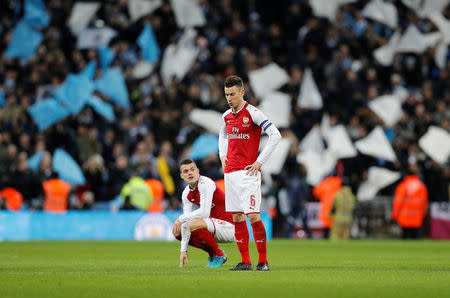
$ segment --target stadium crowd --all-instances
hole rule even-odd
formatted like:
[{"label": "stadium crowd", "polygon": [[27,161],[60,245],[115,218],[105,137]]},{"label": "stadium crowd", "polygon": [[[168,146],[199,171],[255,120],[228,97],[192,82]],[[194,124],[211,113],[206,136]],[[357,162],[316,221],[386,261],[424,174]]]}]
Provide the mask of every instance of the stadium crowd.
[{"label": "stadium crowd", "polygon": [[[159,76],[160,62],[156,62],[151,76],[140,79],[132,77],[132,69],[139,59],[140,50],[135,41],[146,23],[151,25],[162,54],[167,46],[183,33],[176,23],[170,1],[163,1],[159,8],[135,22],[130,21],[126,0],[104,1],[89,26],[109,26],[119,33],[108,43],[116,56],[110,65],[120,67],[126,80],[131,105],[130,110],[114,105],[116,121],[110,123],[87,105],[78,115],[68,117],[43,131],[39,130],[27,111],[31,105],[48,97],[66,78],[69,73],[79,73],[92,60],[100,60],[97,49],[77,50],[75,36],[68,27],[67,22],[74,1],[43,0],[50,17],[50,25],[42,30],[44,37],[34,56],[30,60],[4,58],[15,25],[24,14],[24,0],[7,0],[0,3],[0,88],[4,94],[4,104],[0,108],[0,189],[10,185],[22,194],[28,208],[39,209],[43,194],[42,183],[52,177],[52,154],[58,147],[69,153],[82,168],[87,184],[74,190],[78,200],[72,200],[70,208],[89,209],[102,202],[112,201],[133,176],[161,180],[162,176],[157,160],[162,157],[168,165],[175,189],[165,193],[165,208],[179,209],[180,193],[184,186],[178,172],[177,162],[188,155],[193,141],[205,131],[190,121],[189,114],[195,108],[212,109],[222,113],[228,108],[223,91],[224,78],[235,73],[242,76],[246,84],[246,101],[258,107],[259,101],[248,82],[248,73],[274,61],[288,72],[291,80],[279,89],[290,95],[293,103],[288,128],[281,130],[283,136],[294,141],[281,173],[265,184],[265,198],[275,197],[275,207],[283,221],[303,202],[315,200],[305,178],[305,169],[296,160],[300,141],[315,124],[319,124],[324,113],[330,114],[330,125],[344,124],[353,142],[363,138],[376,126],[384,124],[368,107],[369,102],[382,94],[395,92],[400,85],[407,90],[402,102],[404,112],[400,121],[392,128],[383,127],[399,161],[391,162],[360,154],[356,157],[340,160],[330,175],[339,176],[355,192],[366,178],[369,166],[378,165],[406,174],[410,171],[418,174],[428,188],[430,201],[449,201],[450,165],[448,161],[442,165],[429,158],[418,145],[418,141],[432,124],[450,132],[450,60],[447,54],[445,66],[440,69],[433,60],[434,48],[429,48],[422,54],[409,53],[397,54],[391,66],[382,66],[373,58],[372,51],[388,42],[394,30],[377,22],[362,17],[361,10],[370,1],[361,1],[340,5],[335,22],[315,16],[308,0],[285,0],[276,3],[266,1],[198,0],[208,24],[197,28],[196,44],[201,49],[196,61],[182,80],[172,79],[167,87]],[[296,102],[305,68],[310,68],[323,98],[324,108],[320,110],[298,108]],[[390,1],[398,8],[398,28],[403,31],[411,22],[426,33],[436,28],[431,21],[419,17],[400,1]],[[216,180],[223,176],[218,153],[197,161],[201,174]],[[27,167],[27,158],[42,150],[46,151],[36,173]],[[279,193],[287,190],[288,207],[279,202]],[[394,186],[382,189],[382,194],[393,195]],[[450,18],[450,4],[442,11],[445,18]],[[95,76],[102,75],[99,68]]]}]

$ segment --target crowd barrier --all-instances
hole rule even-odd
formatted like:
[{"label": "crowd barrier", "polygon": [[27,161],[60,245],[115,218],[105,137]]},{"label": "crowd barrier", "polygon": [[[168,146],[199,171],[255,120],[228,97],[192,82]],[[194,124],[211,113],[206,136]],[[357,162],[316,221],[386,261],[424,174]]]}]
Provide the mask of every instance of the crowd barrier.
[{"label": "crowd barrier", "polygon": [[[121,211],[117,212],[105,211],[70,211],[60,214],[41,211],[0,211],[0,240],[7,241],[52,240],[142,240],[169,241],[175,240],[171,232],[173,224],[182,212],[177,210],[175,211],[165,211],[160,213],[139,211]],[[272,238],[272,221],[267,213],[261,213],[261,217],[266,228],[268,240]],[[252,232],[251,227],[248,223],[249,233],[252,238]]]}]

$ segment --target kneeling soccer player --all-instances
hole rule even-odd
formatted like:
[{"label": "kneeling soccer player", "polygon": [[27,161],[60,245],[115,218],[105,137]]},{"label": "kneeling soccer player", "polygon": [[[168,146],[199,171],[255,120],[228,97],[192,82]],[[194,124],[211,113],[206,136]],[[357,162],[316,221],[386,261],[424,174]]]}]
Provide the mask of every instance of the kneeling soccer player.
[{"label": "kneeling soccer player", "polygon": [[[215,268],[220,267],[228,260],[223,250],[219,248],[217,242],[235,242],[235,232],[231,213],[225,211],[225,194],[221,189],[217,188],[215,182],[209,178],[200,175],[199,170],[195,162],[190,159],[185,159],[180,162],[180,177],[188,184],[182,193],[183,213],[177,220],[174,225],[172,232],[177,239],[181,240],[180,259],[180,268],[189,261],[187,249],[189,245],[199,248],[205,251],[209,254],[209,264],[205,267]],[[196,204],[199,208],[194,210]]]}]

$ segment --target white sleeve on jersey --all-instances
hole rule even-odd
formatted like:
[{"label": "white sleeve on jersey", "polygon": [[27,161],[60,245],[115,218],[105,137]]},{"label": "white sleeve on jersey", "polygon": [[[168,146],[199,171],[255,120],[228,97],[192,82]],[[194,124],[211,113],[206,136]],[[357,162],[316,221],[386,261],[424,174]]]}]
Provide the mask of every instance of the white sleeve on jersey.
[{"label": "white sleeve on jersey", "polygon": [[179,216],[178,220],[179,219],[181,223],[185,222],[187,222],[182,220],[186,217],[189,217],[192,212],[194,208],[194,204],[188,200],[187,195],[188,197],[189,189],[189,185],[188,187],[187,185],[182,194],[182,200],[183,210],[183,214]]},{"label": "white sleeve on jersey", "polygon": [[181,243],[180,252],[184,252],[188,251],[188,246],[191,234],[188,223],[185,223],[181,225]]},{"label": "white sleeve on jersey", "polygon": [[251,107],[247,108],[251,115],[253,122],[262,128],[263,131],[267,134],[269,138],[267,143],[262,151],[258,156],[257,161],[263,164],[269,157],[281,139],[281,135],[279,131],[269,120],[264,114],[264,113],[255,107],[251,106]]},{"label": "white sleeve on jersey", "polygon": [[228,141],[226,131],[226,127],[224,118],[222,116],[222,122],[223,120],[222,126],[219,133],[219,157],[222,158],[222,157],[227,155],[228,147]]},{"label": "white sleeve on jersey", "polygon": [[212,204],[213,197],[216,186],[214,182],[210,179],[200,176],[199,181],[197,185],[200,196],[200,204],[199,208],[192,212],[188,214],[182,214],[179,218],[182,224],[183,223],[187,222],[194,218],[208,218],[210,215]]}]

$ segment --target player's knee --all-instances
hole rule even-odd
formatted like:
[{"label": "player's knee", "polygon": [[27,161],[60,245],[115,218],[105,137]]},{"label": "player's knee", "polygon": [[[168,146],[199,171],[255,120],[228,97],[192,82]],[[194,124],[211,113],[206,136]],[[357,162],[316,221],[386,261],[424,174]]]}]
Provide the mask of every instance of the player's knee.
[{"label": "player's knee", "polygon": [[248,218],[251,224],[252,224],[261,220],[260,215],[257,213],[251,213],[253,214],[248,214]]},{"label": "player's knee", "polygon": [[244,221],[245,219],[245,215],[242,213],[233,213],[232,218],[233,216],[233,221],[236,222]]},{"label": "player's knee", "polygon": [[181,240],[181,233],[174,227],[172,230],[172,234],[174,235],[176,239]]}]

